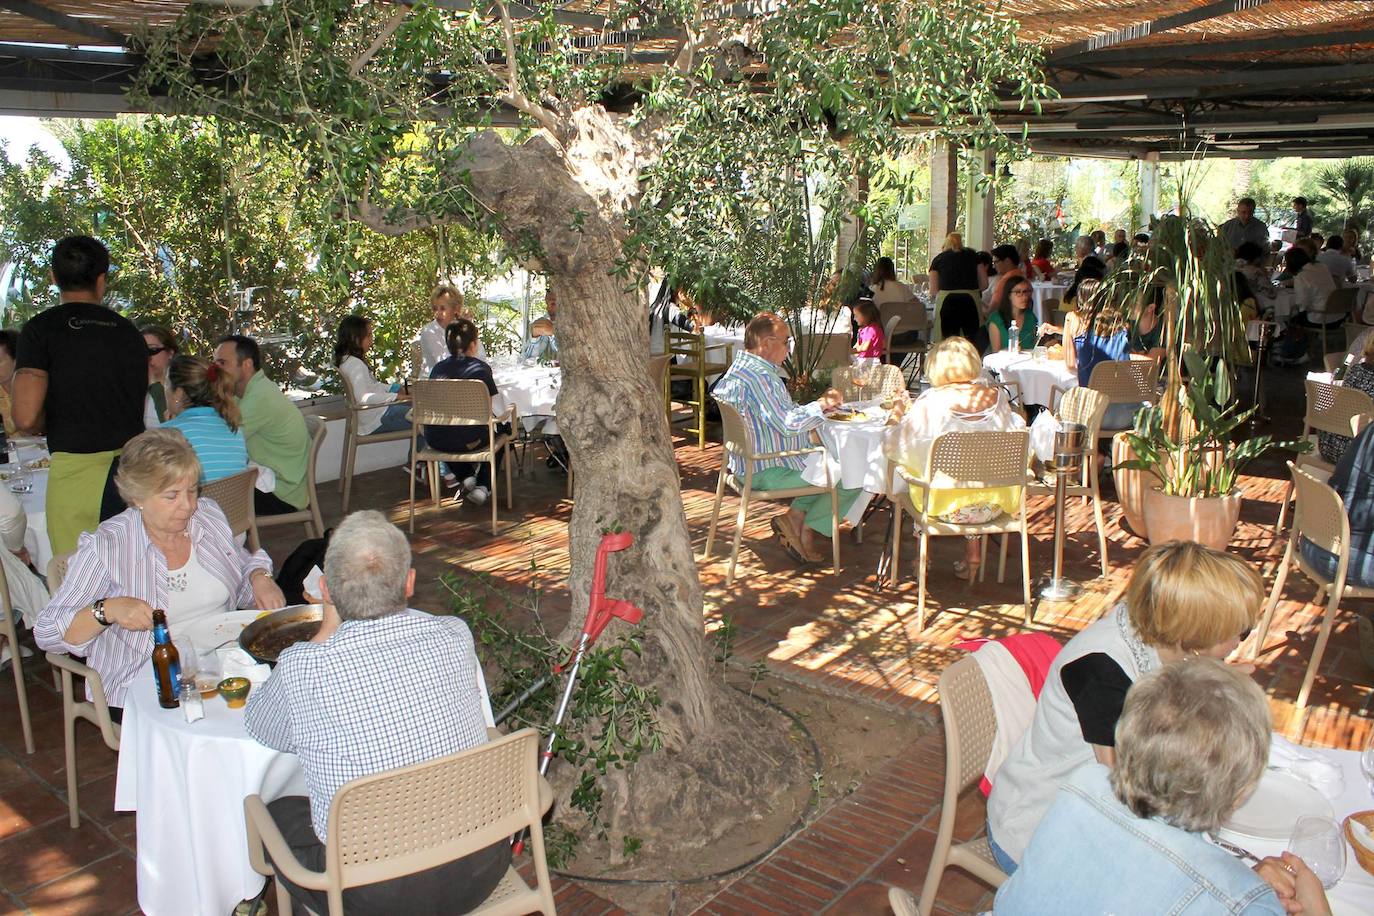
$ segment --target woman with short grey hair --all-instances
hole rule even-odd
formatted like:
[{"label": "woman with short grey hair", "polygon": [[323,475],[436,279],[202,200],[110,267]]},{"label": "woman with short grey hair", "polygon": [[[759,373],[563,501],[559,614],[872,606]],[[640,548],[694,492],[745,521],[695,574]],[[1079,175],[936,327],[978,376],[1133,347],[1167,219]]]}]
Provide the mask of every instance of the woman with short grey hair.
[{"label": "woman with short grey hair", "polygon": [[187,627],[247,605],[270,611],[286,603],[271,574],[271,561],[262,549],[250,553],[234,538],[224,513],[213,501],[199,499],[200,463],[185,436],[175,429],[155,429],[136,435],[123,449],[115,482],[129,509],[101,523],[95,531],[82,533],[61,585],[39,617],[34,628],[35,642],[44,650],[70,653],[82,658],[100,674],[116,720],[122,712],[126,690],[152,654],[152,610],[165,609],[171,634],[185,633]]},{"label": "woman with short grey hair", "polygon": [[1093,761],[1072,774],[1038,827],[1018,867],[996,895],[996,914],[1066,913],[1173,914],[1233,913],[1240,914],[1331,913],[1320,881],[1301,859],[1289,853],[1265,859],[1253,868],[1207,839],[1252,793],[1268,761],[1271,723],[1265,695],[1251,679],[1215,659],[1194,656],[1175,661],[1139,680],[1129,691],[1115,732],[1116,752],[1113,770]]}]

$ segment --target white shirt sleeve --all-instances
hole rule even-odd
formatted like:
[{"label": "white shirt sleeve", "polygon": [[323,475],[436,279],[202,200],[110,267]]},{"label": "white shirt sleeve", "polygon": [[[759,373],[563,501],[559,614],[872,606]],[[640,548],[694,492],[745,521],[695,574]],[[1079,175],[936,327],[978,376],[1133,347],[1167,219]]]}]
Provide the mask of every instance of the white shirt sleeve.
[{"label": "white shirt sleeve", "polygon": [[435,365],[448,356],[445,334],[445,330],[437,322],[431,321],[422,328],[419,337],[422,353],[421,377],[428,379]]},{"label": "white shirt sleeve", "polygon": [[348,379],[359,404],[381,404],[396,401],[396,393],[391,391],[390,387],[377,380],[361,360],[353,356],[347,356],[339,367],[339,371]]}]

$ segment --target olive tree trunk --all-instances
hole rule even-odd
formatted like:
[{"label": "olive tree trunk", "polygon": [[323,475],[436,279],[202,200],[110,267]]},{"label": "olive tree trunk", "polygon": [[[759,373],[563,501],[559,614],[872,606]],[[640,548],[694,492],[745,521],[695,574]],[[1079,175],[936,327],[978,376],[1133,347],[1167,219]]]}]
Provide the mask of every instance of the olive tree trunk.
[{"label": "olive tree trunk", "polygon": [[477,199],[501,218],[502,232],[516,251],[537,247],[539,262],[529,265],[545,273],[558,301],[557,333],[563,382],[557,405],[558,422],[571,456],[576,485],[570,532],[572,616],[565,638],[573,640],[585,619],[595,553],[603,530],[616,525],[635,535],[631,549],[612,555],[608,569],[607,594],[634,602],[645,611],[644,653],[630,672],[640,685],[656,687],[662,702],[658,716],[664,749],[625,771],[611,771],[602,779],[613,861],[619,856],[621,836],[634,835],[649,853],[709,843],[738,821],[762,815],[803,772],[782,720],[709,674],[700,585],[680,492],[680,481],[661,395],[648,376],[648,317],[639,291],[618,270],[646,151],[620,123],[598,107],[573,112],[557,146],[542,134],[512,146],[492,131],[477,137],[460,164]]}]

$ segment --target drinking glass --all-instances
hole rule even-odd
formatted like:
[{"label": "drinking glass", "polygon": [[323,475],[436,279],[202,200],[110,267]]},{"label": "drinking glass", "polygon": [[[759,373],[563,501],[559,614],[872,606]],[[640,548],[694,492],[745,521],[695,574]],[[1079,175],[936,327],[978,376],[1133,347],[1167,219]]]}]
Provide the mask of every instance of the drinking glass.
[{"label": "drinking glass", "polygon": [[859,401],[864,399],[865,390],[870,383],[870,379],[878,360],[871,357],[853,357],[852,362],[851,382],[860,394]]},{"label": "drinking glass", "polygon": [[33,487],[32,476],[30,472],[23,467],[22,463],[16,462],[8,467],[9,478],[8,482],[11,492],[20,494],[32,492]]},{"label": "drinking glass", "polygon": [[1346,865],[1345,843],[1339,824],[1331,818],[1317,815],[1307,815],[1299,818],[1295,824],[1287,849],[1305,861],[1327,890],[1333,887],[1343,876]]},{"label": "drinking glass", "polygon": [[1370,734],[1361,753],[1361,769],[1366,779],[1370,793],[1374,796],[1374,730],[1371,730]]}]

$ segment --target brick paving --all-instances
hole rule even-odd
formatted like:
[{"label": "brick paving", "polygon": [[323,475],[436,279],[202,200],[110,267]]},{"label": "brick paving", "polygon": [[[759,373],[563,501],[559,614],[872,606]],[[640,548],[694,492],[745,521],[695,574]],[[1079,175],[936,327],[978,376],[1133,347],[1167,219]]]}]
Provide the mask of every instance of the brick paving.
[{"label": "brick paving", "polygon": [[[747,522],[736,583],[724,589],[726,557],[737,502],[727,497],[716,556],[700,564],[708,629],[733,624],[734,665],[765,664],[772,675],[801,686],[938,722],[934,688],[940,672],[960,654],[951,645],[963,636],[1000,636],[1023,629],[1017,547],[1010,550],[1006,583],[989,580],[971,587],[954,579],[949,567],[962,550],[954,537],[933,540],[926,631],[915,629],[915,582],[908,566],[897,589],[880,589],[873,578],[888,516],[877,514],[861,545],[845,536],[840,575],[825,568],[796,570],[771,539],[767,523],[775,508],[761,505]],[[59,700],[42,661],[25,665],[38,753],[23,753],[11,677],[0,681],[0,913],[135,913],[133,817],[111,811],[115,757],[84,724],[77,729],[83,823],[76,832],[67,828]],[[878,768],[850,794],[832,801],[806,829],[700,907],[702,913],[887,913],[886,888],[897,885],[919,893],[939,820],[944,748],[939,726],[925,729],[891,762]],[[487,531],[484,510],[448,506],[420,511],[413,541],[419,575],[415,606],[438,611],[448,600],[437,576],[456,567],[488,574],[499,589],[541,588],[541,608],[554,626],[566,609],[568,502],[561,478],[540,467],[517,478],[517,501],[495,539]],[[1354,610],[1361,602],[1350,602],[1338,619],[1315,687],[1301,740],[1324,746],[1357,747],[1366,739],[1374,711],[1370,672],[1359,655]],[[1037,605],[1033,627],[1066,640],[1119,598],[1143,543],[1121,528],[1106,485],[1111,575],[1098,580],[1090,508],[1075,500],[1069,513],[1066,571],[1086,586],[1074,602]],[[1291,726],[1294,699],[1319,621],[1302,576],[1291,576],[1256,677],[1269,694],[1278,729]],[[1248,498],[1232,549],[1254,561],[1270,585],[1285,542],[1271,534],[1283,479],[1280,459],[1255,464],[1244,481]],[[704,545],[719,458],[717,444],[703,450],[678,441],[684,505],[697,556]],[[354,506],[382,508],[404,525],[405,477],[392,469],[360,477]],[[948,914],[977,912],[991,902],[987,887],[953,870],[942,883],[936,911]],[[1272,416],[1285,418],[1277,431],[1293,435],[1301,409],[1301,373],[1272,371]],[[1049,499],[1031,501],[1032,574],[1042,575],[1050,567],[1053,517]],[[622,912],[589,887],[559,881],[557,895],[560,913],[602,914]],[[984,810],[976,792],[961,801],[956,837],[970,838],[983,826]],[[278,561],[290,550],[298,530],[271,529],[266,544]],[[338,519],[338,493],[328,484],[321,487],[327,518]],[[916,554],[909,539],[902,553]]]}]

